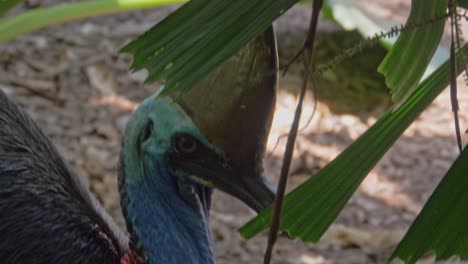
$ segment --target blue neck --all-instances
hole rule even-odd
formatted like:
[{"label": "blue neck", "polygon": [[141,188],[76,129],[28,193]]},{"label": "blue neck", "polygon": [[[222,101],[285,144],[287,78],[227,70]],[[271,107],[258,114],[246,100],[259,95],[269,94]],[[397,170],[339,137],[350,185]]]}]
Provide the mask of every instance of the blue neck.
[{"label": "blue neck", "polygon": [[[132,166],[127,166],[126,171],[125,187],[128,199],[127,213],[135,234],[139,240],[139,244],[148,255],[150,264],[172,264],[181,263],[210,264],[214,263],[212,241],[207,219],[207,214],[209,207],[201,206],[198,200],[188,201],[180,195],[176,178],[165,162],[157,161],[151,161],[149,166],[135,166],[139,169]],[[211,198],[211,191],[202,191],[208,204]]]}]

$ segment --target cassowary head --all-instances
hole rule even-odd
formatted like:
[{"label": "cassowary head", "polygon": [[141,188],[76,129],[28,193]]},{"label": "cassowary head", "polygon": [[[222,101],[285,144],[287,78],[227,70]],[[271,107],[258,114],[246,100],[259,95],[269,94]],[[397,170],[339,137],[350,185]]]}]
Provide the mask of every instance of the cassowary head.
[{"label": "cassowary head", "polygon": [[[123,141],[120,178],[123,206],[130,232],[143,241],[141,246],[147,250],[151,243],[151,238],[139,228],[150,225],[150,219],[165,219],[170,223],[165,230],[155,227],[150,236],[165,236],[165,231],[169,234],[170,228],[189,229],[186,236],[193,236],[195,240],[203,240],[205,235],[197,230],[206,230],[206,218],[211,204],[211,189],[217,188],[238,198],[258,212],[273,202],[274,195],[263,175],[262,159],[264,155],[266,142],[271,125],[276,97],[277,69],[277,56],[274,34],[271,28],[264,33],[212,73],[186,94],[162,97],[157,94],[144,101],[136,111],[130,121]],[[189,247],[181,238],[180,247],[187,251]],[[206,240],[212,241],[208,231]]]}]

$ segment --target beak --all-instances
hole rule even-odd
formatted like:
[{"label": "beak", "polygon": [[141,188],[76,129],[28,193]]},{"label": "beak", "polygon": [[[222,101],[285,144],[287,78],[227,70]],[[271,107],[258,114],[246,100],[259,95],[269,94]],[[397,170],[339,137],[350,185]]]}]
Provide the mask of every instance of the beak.
[{"label": "beak", "polygon": [[224,162],[214,155],[206,160],[177,165],[185,167],[210,182],[216,187],[238,198],[255,210],[259,211],[271,204],[274,198],[274,193],[264,177],[262,163],[276,103],[276,89],[278,78],[278,61],[276,41],[274,30],[270,27],[239,52],[211,73],[207,78],[183,95],[171,95],[175,101],[191,118],[194,123],[215,146],[223,151],[226,157]]},{"label": "beak", "polygon": [[218,154],[212,150],[204,149],[188,159],[183,155],[175,154],[171,155],[169,160],[172,166],[189,173],[193,178],[193,180],[205,186],[217,188],[236,197],[241,200],[254,210],[259,212],[271,204],[274,198],[274,193],[270,185],[261,172],[251,171],[249,175],[247,171],[241,172],[232,167]]}]

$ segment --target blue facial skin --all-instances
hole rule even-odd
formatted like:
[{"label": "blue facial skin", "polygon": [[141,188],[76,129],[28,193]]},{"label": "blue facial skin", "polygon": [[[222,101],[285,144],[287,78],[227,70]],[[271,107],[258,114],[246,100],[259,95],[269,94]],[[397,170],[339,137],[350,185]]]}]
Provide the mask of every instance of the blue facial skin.
[{"label": "blue facial skin", "polygon": [[202,181],[194,180],[194,176],[171,167],[168,161],[168,155],[177,151],[174,142],[176,135],[187,134],[198,140],[198,142],[218,153],[221,152],[212,146],[181,108],[169,98],[157,98],[153,96],[143,102],[134,114],[129,123],[123,143],[123,155],[125,189],[128,198],[127,211],[127,216],[134,233],[138,237],[139,245],[147,254],[150,264],[174,264],[182,263],[207,264],[214,263],[212,240],[208,224],[208,213],[210,208],[212,189],[204,186]]}]

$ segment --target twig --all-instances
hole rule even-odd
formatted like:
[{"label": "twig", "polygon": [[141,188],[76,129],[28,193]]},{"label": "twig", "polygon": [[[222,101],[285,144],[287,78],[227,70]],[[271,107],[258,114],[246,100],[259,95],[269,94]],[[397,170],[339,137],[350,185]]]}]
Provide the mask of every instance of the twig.
[{"label": "twig", "polygon": [[460,53],[461,60],[461,64],[464,70],[465,84],[468,84],[468,69],[467,65],[468,59],[466,55],[466,54],[461,47],[462,43],[466,43],[463,37],[463,32],[461,29],[460,20],[464,18],[466,22],[467,20],[468,22],[468,10],[465,9],[464,13],[462,14],[456,13],[455,15],[457,19],[456,22],[455,26],[456,30],[456,36],[455,34],[456,40],[456,47],[455,45],[456,52]]},{"label": "twig", "polygon": [[[318,103],[317,92],[317,83],[314,75],[311,75],[313,94],[314,95],[313,102],[313,109],[311,114],[308,118],[304,126],[299,129],[298,131],[298,135],[302,134],[305,130],[310,124],[316,112]],[[271,158],[271,157],[278,146],[282,139],[288,137],[289,133],[286,133],[279,136],[274,146],[270,152],[267,157],[267,159]]]},{"label": "twig", "polygon": [[450,58],[450,88],[452,111],[454,114],[454,119],[456,136],[458,147],[461,154],[463,148],[462,145],[461,135],[458,115],[459,107],[457,96],[457,61],[455,47],[456,40],[455,39],[456,34],[458,34],[457,29],[457,18],[455,10],[456,6],[455,5],[454,0],[449,0],[449,14],[451,21],[451,35]]},{"label": "twig", "polygon": [[281,211],[291,162],[300,121],[302,111],[302,107],[308,82],[312,64],[313,46],[315,41],[318,17],[323,4],[323,0],[314,0],[309,32],[306,41],[303,50],[303,57],[305,69],[300,95],[293,121],[286,146],[277,192],[273,206],[273,210],[270,229],[268,239],[268,243],[264,258],[264,264],[269,264],[271,259],[273,248],[277,238],[280,221]]},{"label": "twig", "polygon": [[[296,54],[285,66],[282,75],[284,76],[287,72],[289,68],[303,53],[306,48],[311,47],[312,41],[315,41],[315,33],[313,34],[311,34],[311,30],[313,26],[314,21],[312,18],[310,21],[309,28],[309,32],[304,43],[301,48]],[[315,25],[317,22],[318,21],[315,21]],[[312,35],[314,36],[313,37],[314,39],[312,39]],[[312,13],[313,14],[314,10]]]},{"label": "twig", "polygon": [[[402,33],[421,28],[435,23],[448,17],[448,14],[442,14],[444,15],[437,16],[421,22],[409,22],[405,25],[396,25],[391,28],[390,31],[381,31],[380,33],[376,33],[374,36],[366,38],[351,47],[346,49],[339,53],[327,62],[315,68],[315,75],[322,75],[327,72],[333,69],[347,60],[350,59],[356,55],[361,53],[368,48],[373,46],[383,39],[388,39],[392,37],[396,36]],[[457,15],[458,16],[465,16],[463,15]]]},{"label": "twig", "polygon": [[11,78],[11,77],[7,79],[9,79],[9,83],[16,86],[23,88],[34,94],[50,101],[54,103],[59,106],[63,106],[65,103],[64,99],[59,98],[57,90],[54,83],[49,81],[32,79],[24,79],[20,77]]}]

